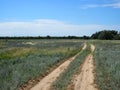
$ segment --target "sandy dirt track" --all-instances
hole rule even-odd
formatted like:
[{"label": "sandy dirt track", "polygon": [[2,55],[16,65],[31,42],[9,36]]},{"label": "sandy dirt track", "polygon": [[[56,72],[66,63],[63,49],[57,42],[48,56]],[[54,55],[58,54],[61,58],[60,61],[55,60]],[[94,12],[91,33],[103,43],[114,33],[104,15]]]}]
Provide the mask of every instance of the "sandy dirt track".
[{"label": "sandy dirt track", "polygon": [[[97,90],[97,88],[95,88],[94,80],[94,76],[93,69],[94,71],[93,60],[93,55],[91,54],[89,54],[86,58],[84,63],[83,64],[80,74],[78,74],[75,78],[73,83],[74,85],[74,90]],[[95,48],[94,45],[91,45],[91,52],[93,52]]]},{"label": "sandy dirt track", "polygon": [[[45,77],[36,85],[32,88],[29,90],[49,90],[51,85],[62,72],[66,69],[67,69],[68,65],[74,60],[79,53],[78,54],[66,61],[57,68],[55,70]],[[87,45],[85,43],[82,49],[83,50],[85,50]]]}]

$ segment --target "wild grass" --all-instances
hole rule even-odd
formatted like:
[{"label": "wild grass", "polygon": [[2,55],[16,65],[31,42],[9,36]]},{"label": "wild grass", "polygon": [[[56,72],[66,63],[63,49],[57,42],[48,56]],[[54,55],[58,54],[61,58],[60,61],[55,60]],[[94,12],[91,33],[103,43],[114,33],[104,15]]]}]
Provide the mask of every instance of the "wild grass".
[{"label": "wild grass", "polygon": [[[76,41],[76,42],[68,40],[7,40],[7,41],[2,40],[1,43],[4,43],[0,49],[1,50],[0,55],[0,90],[16,90],[20,87],[18,86],[25,84],[29,79],[33,79],[36,77],[40,76],[44,76],[50,68],[51,68],[58,63],[61,62],[67,58],[72,56],[76,54],[80,50],[82,46],[82,42],[80,41]],[[27,42],[31,42],[36,44],[23,44]]]},{"label": "wild grass", "polygon": [[96,80],[95,80],[98,86],[99,90],[119,90],[120,88],[120,41],[106,41],[102,42],[103,41],[95,43],[96,47],[96,48],[94,55],[95,61],[96,71],[95,69],[96,73]]},{"label": "wild grass", "polygon": [[11,49],[4,50],[4,51],[0,53],[0,60],[7,59],[11,60],[11,59],[23,57],[36,51],[34,50],[36,49],[30,48],[9,48]]},{"label": "wild grass", "polygon": [[70,83],[72,79],[73,75],[75,75],[77,73],[80,66],[85,58],[90,52],[90,47],[88,46],[86,50],[81,52],[76,58],[75,60],[71,62],[67,69],[59,76],[61,77],[57,77],[59,78],[54,82],[53,81],[52,90],[66,90],[67,87]]}]

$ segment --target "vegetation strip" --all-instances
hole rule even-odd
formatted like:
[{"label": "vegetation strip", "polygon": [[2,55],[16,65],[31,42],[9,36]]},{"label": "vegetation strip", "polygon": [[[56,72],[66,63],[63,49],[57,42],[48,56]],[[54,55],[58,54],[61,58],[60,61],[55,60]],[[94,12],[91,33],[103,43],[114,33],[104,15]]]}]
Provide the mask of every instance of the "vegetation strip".
[{"label": "vegetation strip", "polygon": [[[80,73],[79,74],[75,76],[73,83],[74,84],[71,90],[74,90],[72,89],[77,90],[97,90],[97,88],[95,88],[94,80],[94,76],[93,69],[94,71],[93,59],[93,55],[90,53],[86,58],[82,66],[80,66]],[[95,48],[94,45],[91,45],[91,52],[93,52]]]},{"label": "vegetation strip", "polygon": [[83,51],[82,51],[80,55],[77,56],[75,60],[71,62],[67,69],[59,76],[55,82],[53,82],[53,84],[51,88],[51,90],[66,90],[68,85],[71,81],[72,78],[74,74],[76,74],[79,68],[79,67],[82,63],[84,59],[90,52],[90,48],[88,45],[87,48]]},{"label": "vegetation strip", "polygon": [[102,90],[120,90],[120,41],[97,41],[99,42],[95,42],[96,48],[94,55],[95,61],[96,71],[95,69],[96,73],[96,82],[97,84],[99,89]]}]

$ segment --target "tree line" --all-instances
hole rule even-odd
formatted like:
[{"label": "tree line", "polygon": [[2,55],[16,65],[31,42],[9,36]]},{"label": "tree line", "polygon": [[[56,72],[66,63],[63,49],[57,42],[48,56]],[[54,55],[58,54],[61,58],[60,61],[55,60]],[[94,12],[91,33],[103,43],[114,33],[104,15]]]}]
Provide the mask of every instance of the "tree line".
[{"label": "tree line", "polygon": [[120,40],[120,32],[113,30],[105,30],[97,32],[93,34],[92,33],[91,39],[95,39],[106,40]]},{"label": "tree line", "polygon": [[90,39],[90,37],[88,36],[80,36],[82,37],[78,36],[62,36],[64,37],[60,36],[62,37],[55,36],[57,37],[53,36],[48,36],[50,35],[46,36],[20,36],[8,37],[9,36],[5,37],[0,37],[0,39]]},{"label": "tree line", "polygon": [[51,36],[47,35],[49,36],[16,36],[12,37],[14,36],[10,37],[8,36],[4,37],[0,37],[0,39],[87,39],[85,40],[90,39],[94,39],[107,40],[120,40],[120,32],[119,32],[115,30],[102,30],[104,31],[100,31],[95,33],[90,36],[65,36],[61,37],[55,36],[57,37],[53,36],[55,37]]}]

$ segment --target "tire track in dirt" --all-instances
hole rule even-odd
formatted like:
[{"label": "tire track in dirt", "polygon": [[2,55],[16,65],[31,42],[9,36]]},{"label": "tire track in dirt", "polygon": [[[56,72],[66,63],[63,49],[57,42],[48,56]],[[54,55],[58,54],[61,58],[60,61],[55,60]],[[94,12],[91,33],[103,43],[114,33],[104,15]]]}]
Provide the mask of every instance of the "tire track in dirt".
[{"label": "tire track in dirt", "polygon": [[[77,57],[75,56],[77,56],[81,53],[78,53],[78,54],[71,58],[66,61],[57,68],[55,70],[45,77],[36,85],[32,88],[29,90],[49,90],[51,85],[57,78],[57,76],[58,78],[60,74],[66,69],[67,69],[67,68],[72,61]],[[82,51],[86,49],[87,45],[85,43],[82,49]]]},{"label": "tire track in dirt", "polygon": [[[73,82],[74,90],[97,90],[99,89],[95,88],[94,79],[94,75],[93,71],[94,71],[93,59],[93,55],[91,54],[89,54],[86,58],[82,66],[81,71],[76,77],[75,77]],[[91,45],[91,52],[93,52],[95,48],[95,46],[93,45]]]}]

